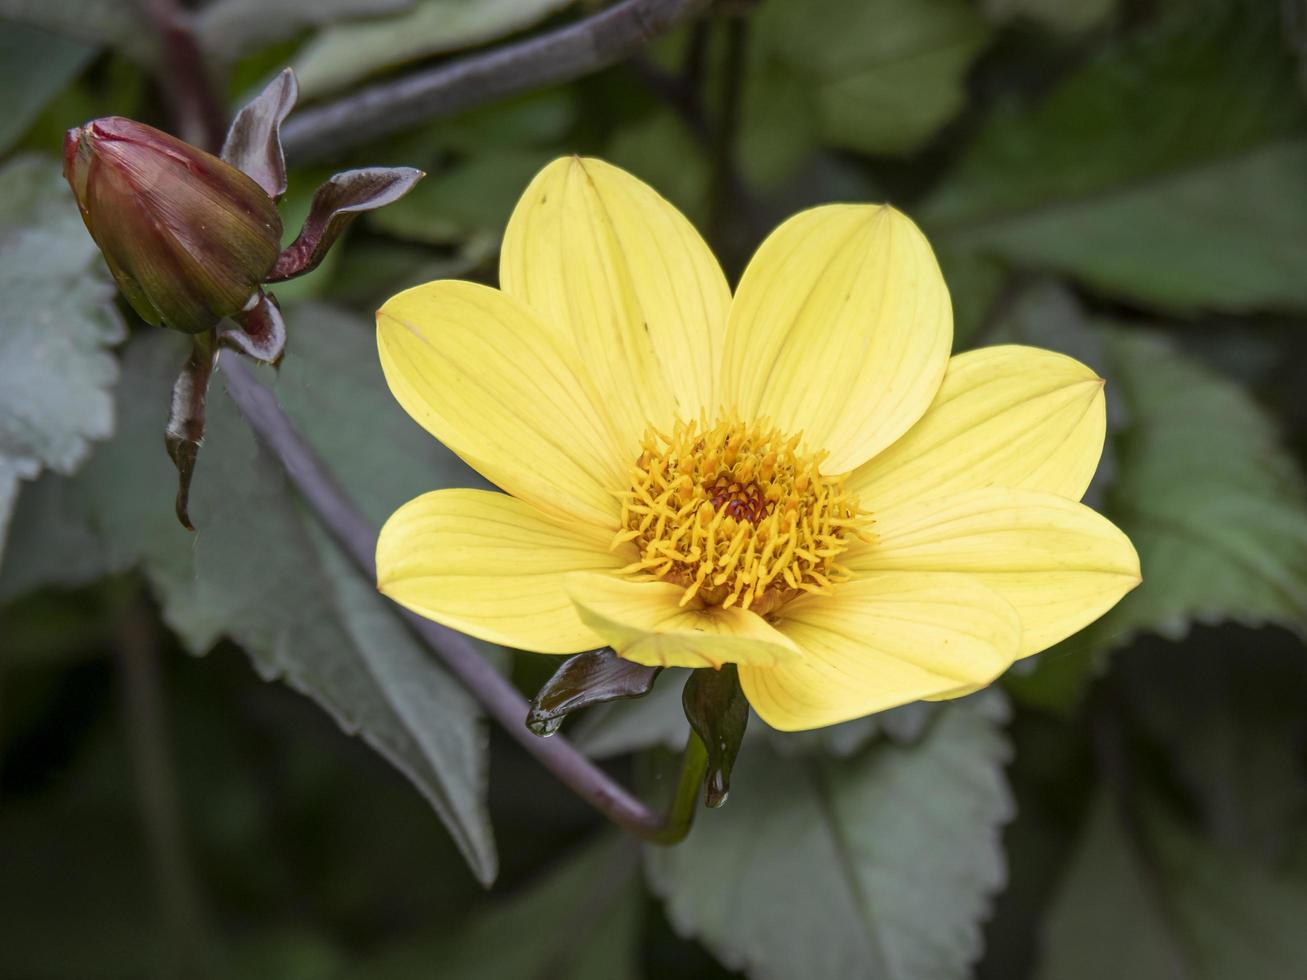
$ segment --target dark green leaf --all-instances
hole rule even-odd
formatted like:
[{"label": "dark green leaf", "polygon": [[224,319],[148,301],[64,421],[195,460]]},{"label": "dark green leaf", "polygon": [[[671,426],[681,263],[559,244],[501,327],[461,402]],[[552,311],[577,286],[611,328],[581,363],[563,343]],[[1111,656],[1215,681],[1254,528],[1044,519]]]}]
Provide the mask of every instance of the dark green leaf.
[{"label": "dark green leaf", "polygon": [[622,659],[609,647],[577,654],[565,661],[535,695],[525,722],[536,735],[545,736],[555,733],[566,715],[587,706],[608,702],[642,697],[650,692],[662,668],[646,666]]},{"label": "dark green leaf", "polygon": [[999,832],[1013,809],[1001,769],[1009,750],[999,727],[1006,711],[991,693],[946,707],[919,743],[911,747],[881,743],[854,758],[840,761],[790,760],[772,754],[765,740],[751,739],[738,759],[731,806],[704,813],[685,844],[669,849],[646,849],[647,864],[655,890],[665,898],[670,919],[681,934],[698,937],[728,966],[758,978],[898,978],[921,980],[962,977],[981,952],[980,925],[1005,874]]},{"label": "dark green leaf", "polygon": [[642,896],[637,882],[638,852],[630,839],[613,835],[593,843],[517,893],[486,904],[452,930],[427,940],[415,941],[365,964],[360,973],[372,980],[408,980],[419,977],[446,977],[461,980],[528,980],[558,977],[570,980],[634,980],[641,975],[637,959],[641,925]]},{"label": "dark green leaf", "polygon": [[1298,273],[1307,263],[1307,193],[1300,178],[1307,161],[1303,106],[1287,94],[1294,87],[1295,65],[1284,43],[1276,5],[1231,0],[1224,4],[1175,5],[1161,24],[1098,52],[1037,105],[1021,111],[1008,106],[996,112],[957,168],[920,210],[928,231],[946,248],[969,248],[1025,266],[1068,272],[1098,289],[1171,310],[1307,307],[1307,279]]},{"label": "dark green leaf", "polygon": [[1280,861],[1286,856],[1307,812],[1307,790],[1302,777],[1302,746],[1307,743],[1307,718],[1300,706],[1307,701],[1307,661],[1300,646],[1287,635],[1272,636],[1234,627],[1205,632],[1206,643],[1179,645],[1154,643],[1112,665],[1140,723],[1162,747],[1177,779],[1193,796],[1204,825],[1214,840],[1265,861]]},{"label": "dark green leaf", "polygon": [[1299,975],[1307,958],[1307,935],[1301,927],[1307,916],[1307,885],[1288,879],[1194,837],[1157,810],[1146,810],[1132,831],[1126,827],[1119,812],[1105,796],[1095,807],[1079,849],[1051,911],[1040,978],[1044,980],[1100,980],[1104,977],[1182,977],[1188,980],[1278,980]]},{"label": "dark green leaf", "polygon": [[727,664],[718,669],[700,669],[692,671],[683,690],[682,701],[687,721],[704,744],[708,759],[705,781],[705,805],[716,808],[725,804],[729,793],[731,772],[742,744],[749,716],[749,705],[740,687],[737,667],[733,664]]},{"label": "dark green leaf", "polygon": [[0,153],[6,152],[30,125],[44,106],[88,64],[95,52],[93,47],[38,29],[7,23],[0,33]]},{"label": "dark green leaf", "polygon": [[[964,75],[989,38],[988,26],[972,5],[960,0],[819,0],[800,4],[771,0],[755,16],[759,57],[787,66],[792,77],[785,86],[790,94],[806,89],[806,112],[787,98],[791,112],[760,112],[770,97],[752,98],[753,111],[746,113],[746,125],[765,126],[769,119],[783,133],[804,132],[807,114],[814,116],[823,143],[873,154],[913,152],[961,109],[965,98]],[[766,66],[750,74],[768,92],[778,72]]]}]

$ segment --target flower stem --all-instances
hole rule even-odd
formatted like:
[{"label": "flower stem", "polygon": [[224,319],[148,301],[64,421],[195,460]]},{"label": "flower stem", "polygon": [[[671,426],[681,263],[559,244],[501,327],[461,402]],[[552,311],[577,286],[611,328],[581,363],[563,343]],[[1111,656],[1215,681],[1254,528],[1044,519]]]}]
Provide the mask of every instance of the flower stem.
[{"label": "flower stem", "polygon": [[[527,700],[481,656],[467,636],[396,607],[412,630],[476,698],[491,717],[532,756],[609,820],[645,840],[671,844],[685,836],[706,760],[701,743],[695,753],[692,736],[677,796],[666,822],[559,735],[544,740],[531,733],[524,724],[529,710]],[[368,579],[375,582],[376,531],[346,496],[325,465],[281,409],[273,393],[257,381],[243,362],[230,351],[220,355],[220,368],[228,390],[252,430],[281,463],[290,480],[323,524]],[[692,791],[686,790],[687,781],[695,784]]]},{"label": "flower stem", "polygon": [[708,760],[706,748],[698,734],[691,729],[685,748],[676,792],[665,815],[662,829],[650,839],[654,843],[662,845],[674,845],[683,840],[691,828],[703,789]]}]

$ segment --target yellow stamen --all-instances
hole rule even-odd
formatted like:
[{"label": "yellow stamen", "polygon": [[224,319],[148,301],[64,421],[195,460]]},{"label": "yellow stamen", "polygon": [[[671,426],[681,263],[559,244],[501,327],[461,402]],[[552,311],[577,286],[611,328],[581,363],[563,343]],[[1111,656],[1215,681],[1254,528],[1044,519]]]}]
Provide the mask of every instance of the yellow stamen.
[{"label": "yellow stamen", "polygon": [[649,428],[631,471],[631,488],[623,494],[622,524],[613,545],[633,542],[641,557],[624,572],[657,577],[684,587],[683,605],[693,600],[725,607],[737,605],[764,616],[804,592],[827,592],[832,584],[848,579],[848,571],[834,561],[854,539],[864,537],[871,518],[859,510],[858,501],[844,490],[844,477],[824,476],[818,468],[825,454],[800,454],[801,435],[783,434],[766,423],[752,427],[730,416],[714,426],[677,422],[668,436]]}]

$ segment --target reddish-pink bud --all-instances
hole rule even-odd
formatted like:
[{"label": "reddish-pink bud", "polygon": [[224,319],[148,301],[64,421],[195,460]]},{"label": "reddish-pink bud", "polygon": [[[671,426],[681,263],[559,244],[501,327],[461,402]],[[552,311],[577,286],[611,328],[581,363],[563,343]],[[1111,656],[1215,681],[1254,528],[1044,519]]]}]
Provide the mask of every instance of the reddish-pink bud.
[{"label": "reddish-pink bud", "polygon": [[258,287],[268,276],[279,255],[282,224],[274,202],[251,177],[220,159],[156,129],[122,117],[106,117],[69,131],[64,142],[65,176],[72,187],[85,222],[124,295],[145,320],[191,333],[204,331],[258,299]]}]

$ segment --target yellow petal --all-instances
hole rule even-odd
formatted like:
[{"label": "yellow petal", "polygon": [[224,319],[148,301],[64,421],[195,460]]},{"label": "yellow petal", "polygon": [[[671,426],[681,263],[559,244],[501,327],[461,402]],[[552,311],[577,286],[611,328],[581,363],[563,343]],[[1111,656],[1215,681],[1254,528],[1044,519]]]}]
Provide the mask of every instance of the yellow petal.
[{"label": "yellow petal", "polygon": [[784,607],[777,628],[799,646],[800,656],[773,667],[740,667],[741,686],[752,707],[773,728],[789,731],[822,727],[969,686],[973,688],[989,683],[1011,664],[1018,648],[1020,628],[1016,611],[999,595],[966,576],[943,574],[922,575],[886,572],[842,585],[830,596],[804,596]]},{"label": "yellow petal", "polygon": [[638,442],[650,422],[664,427],[676,416],[689,421],[716,407],[715,389],[731,292],[715,258],[689,221],[651,188],[622,170],[592,158],[568,157],[551,162],[528,186],[510,220],[502,245],[500,275],[502,288],[569,332],[617,434],[638,456]]},{"label": "yellow petal", "polygon": [[872,511],[910,500],[919,500],[987,486],[1040,490],[1079,500],[1087,488],[1100,459],[1104,441],[1106,421],[1102,379],[1082,363],[1058,353],[1013,344],[976,350],[952,357],[938,395],[925,414],[902,438],[853,473],[847,486]]},{"label": "yellow petal", "polygon": [[737,608],[679,606],[685,589],[666,582],[632,582],[582,571],[568,576],[564,585],[579,611],[581,620],[626,659],[649,666],[718,667],[725,663],[765,665],[781,662],[798,654],[793,644],[756,614]]},{"label": "yellow petal", "polygon": [[1128,537],[1105,518],[1081,504],[1050,493],[988,487],[927,501],[906,503],[875,513],[874,544],[859,545],[840,559],[857,575],[889,570],[920,573],[959,572],[975,578],[1007,599],[1019,612],[1022,628],[1020,657],[1036,653],[1069,636],[1102,615],[1140,582],[1139,559]]},{"label": "yellow petal", "polygon": [[894,442],[927,410],[944,376],[952,338],[952,315],[946,286],[927,240],[909,219],[889,206],[829,205],[802,212],[786,221],[766,239],[747,267],[730,311],[722,375],[723,403],[747,418],[768,417],[787,433],[804,432],[806,449],[829,451],[823,470],[832,474],[852,470]]},{"label": "yellow petal", "polygon": [[403,505],[384,524],[377,545],[378,590],[417,614],[490,642],[545,653],[572,653],[602,646],[605,642],[582,623],[562,584],[564,575],[580,570],[616,570],[626,559],[609,552],[607,535],[582,525],[559,526],[519,499],[488,491],[453,489],[427,493]]},{"label": "yellow petal", "polygon": [[393,395],[415,420],[497,486],[555,516],[615,528],[621,511],[614,493],[629,483],[620,454],[580,378],[583,374],[561,333],[544,323],[518,301],[486,286],[444,279],[409,289],[389,299],[377,314],[378,345],[383,370]]}]

